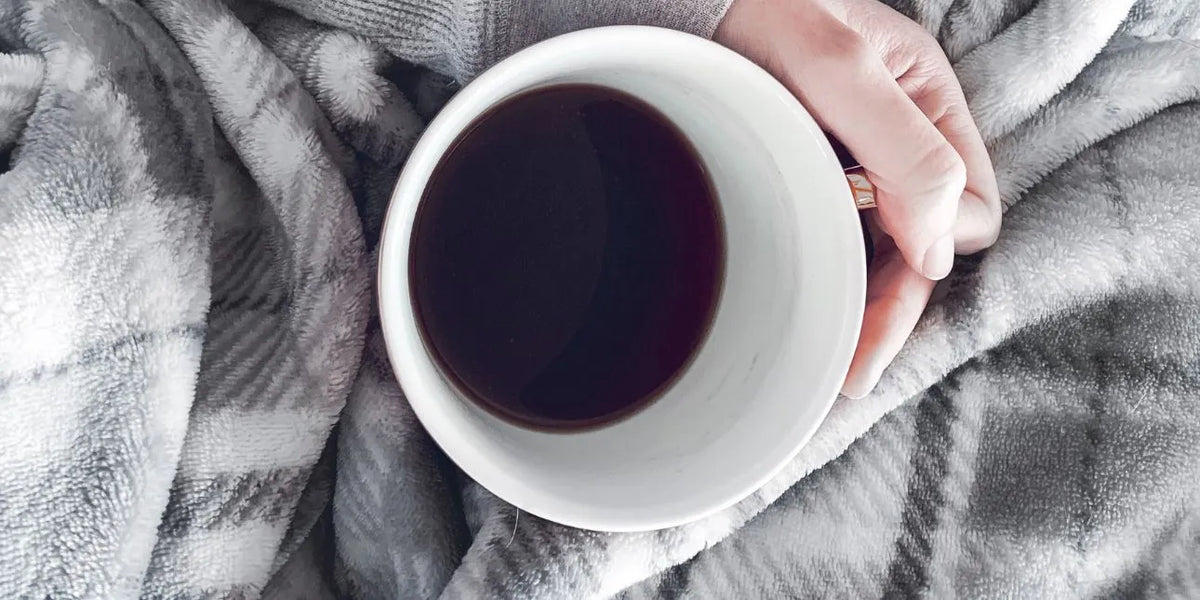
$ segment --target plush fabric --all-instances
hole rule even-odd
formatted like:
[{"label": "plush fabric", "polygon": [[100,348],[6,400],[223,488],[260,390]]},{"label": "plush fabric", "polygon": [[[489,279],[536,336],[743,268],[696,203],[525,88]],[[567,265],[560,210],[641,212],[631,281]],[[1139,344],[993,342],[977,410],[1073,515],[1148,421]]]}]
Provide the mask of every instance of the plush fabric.
[{"label": "plush fabric", "polygon": [[0,6],[0,438],[0,598],[367,598],[1200,597],[1200,237],[1200,6],[1189,0],[892,0],[937,36],[954,63],[993,156],[1007,212],[998,245],[959,263],[875,394],[861,400],[840,399],[816,436],[784,471],[746,501],[698,523],[659,532],[617,535],[568,529],[515,510],[458,474],[419,426],[390,370],[374,316],[373,251],[392,184],[422,127],[461,82],[510,52],[555,33],[601,24],[651,23],[709,36],[725,8],[719,0],[360,0],[223,4],[213,0],[6,0]]}]

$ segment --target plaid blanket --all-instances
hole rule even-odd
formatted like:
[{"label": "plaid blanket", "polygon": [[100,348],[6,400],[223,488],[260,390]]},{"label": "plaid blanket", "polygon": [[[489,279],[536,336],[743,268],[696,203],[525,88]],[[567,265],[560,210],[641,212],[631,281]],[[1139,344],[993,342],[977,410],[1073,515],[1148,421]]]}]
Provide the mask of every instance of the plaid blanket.
[{"label": "plaid blanket", "polygon": [[321,11],[209,0],[6,0],[0,3],[0,565],[0,598],[357,598],[1200,597],[1200,203],[1200,5],[1190,0],[891,0],[935,34],[955,65],[993,156],[1007,212],[1001,240],[991,251],[961,260],[876,393],[862,401],[839,400],[820,432],[784,472],[744,502],[698,523],[648,534],[607,534],[569,529],[514,510],[459,474],[420,429],[390,371],[374,316],[373,251],[392,184],[422,126],[456,87],[449,78],[413,64],[386,34],[337,27]]}]

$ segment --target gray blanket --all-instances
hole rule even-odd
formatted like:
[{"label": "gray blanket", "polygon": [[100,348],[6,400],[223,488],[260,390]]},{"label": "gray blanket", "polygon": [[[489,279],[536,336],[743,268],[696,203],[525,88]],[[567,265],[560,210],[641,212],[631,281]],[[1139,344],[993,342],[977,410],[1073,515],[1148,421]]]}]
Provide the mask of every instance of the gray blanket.
[{"label": "gray blanket", "polygon": [[457,473],[420,428],[393,379],[373,315],[373,250],[391,186],[421,127],[455,88],[447,79],[394,59],[385,39],[333,28],[275,8],[200,0],[7,0],[0,3],[0,417],[0,598],[367,598],[1200,597],[1200,177],[1200,5],[1192,0],[892,0],[937,35],[954,63],[993,155],[1007,211],[1001,241],[985,254],[962,259],[877,392],[862,401],[839,400],[824,426],[793,464],[754,496],[703,522],[651,534],[611,535],[564,528],[515,511]]}]

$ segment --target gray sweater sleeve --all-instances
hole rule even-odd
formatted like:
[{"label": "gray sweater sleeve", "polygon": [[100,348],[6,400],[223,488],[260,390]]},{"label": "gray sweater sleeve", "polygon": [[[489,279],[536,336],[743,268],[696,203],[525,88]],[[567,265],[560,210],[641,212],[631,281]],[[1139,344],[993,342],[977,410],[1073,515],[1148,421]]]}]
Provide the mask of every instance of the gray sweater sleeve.
[{"label": "gray sweater sleeve", "polygon": [[301,15],[375,40],[400,58],[429,67],[464,81],[506,56],[536,42],[566,32],[598,26],[632,24],[666,27],[706,37],[711,36],[731,0],[272,0]]}]

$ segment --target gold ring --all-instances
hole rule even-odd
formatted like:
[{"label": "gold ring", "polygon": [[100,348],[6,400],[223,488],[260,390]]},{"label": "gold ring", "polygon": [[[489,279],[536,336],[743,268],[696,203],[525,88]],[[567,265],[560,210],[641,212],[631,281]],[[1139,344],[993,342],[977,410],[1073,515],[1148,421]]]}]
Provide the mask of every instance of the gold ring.
[{"label": "gold ring", "polygon": [[864,210],[876,207],[876,188],[870,181],[867,176],[865,169],[860,166],[854,166],[843,170],[849,185],[855,205],[858,210]]}]

